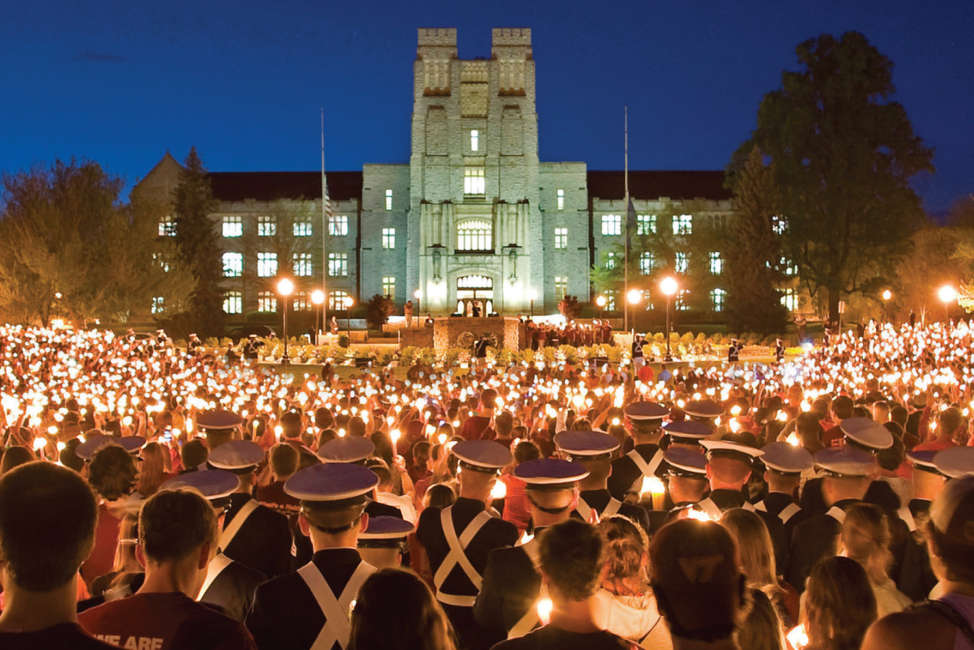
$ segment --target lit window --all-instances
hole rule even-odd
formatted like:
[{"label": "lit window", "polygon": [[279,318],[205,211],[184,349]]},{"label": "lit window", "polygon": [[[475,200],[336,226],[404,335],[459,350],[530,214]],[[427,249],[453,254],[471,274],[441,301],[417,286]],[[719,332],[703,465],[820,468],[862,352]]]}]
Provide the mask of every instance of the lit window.
[{"label": "lit window", "polygon": [[723,261],[720,252],[714,251],[710,251],[709,256],[710,272],[714,275],[721,275],[723,268]]},{"label": "lit window", "polygon": [[557,210],[563,210],[565,202],[565,190],[560,188],[556,190],[556,194]]},{"label": "lit window", "polygon": [[238,291],[229,291],[224,293],[223,310],[226,314],[238,314],[242,313],[242,292]]},{"label": "lit window", "polygon": [[557,249],[563,249],[567,248],[568,229],[563,227],[555,228],[554,233],[554,247]]},{"label": "lit window", "polygon": [[773,233],[779,235],[783,235],[787,228],[787,219],[783,217],[777,216],[776,215],[771,217],[771,228]]},{"label": "lit window", "polygon": [[460,223],[457,228],[457,251],[466,252],[493,252],[492,235],[492,228],[489,222],[481,220],[473,220]]},{"label": "lit window", "polygon": [[312,257],[311,253],[294,253],[292,257],[292,264],[294,274],[299,277],[309,277],[313,274],[312,261]]},{"label": "lit window", "polygon": [[651,293],[649,289],[644,289],[642,292],[642,303],[645,304],[645,310],[653,310],[654,306],[651,297]]},{"label": "lit window", "polygon": [[568,276],[554,276],[554,295],[559,301],[567,295],[568,287]]},{"label": "lit window", "polygon": [[675,303],[676,309],[681,311],[685,311],[689,309],[688,299],[688,290],[684,289],[679,291],[676,297]]},{"label": "lit window", "polygon": [[479,151],[479,130],[474,129],[470,131],[470,151],[475,152]]},{"label": "lit window", "polygon": [[382,289],[382,295],[391,300],[395,300],[395,296],[396,280],[395,276],[383,276],[381,285]]},{"label": "lit window", "polygon": [[236,252],[226,252],[222,254],[223,272],[224,277],[239,277],[242,275],[243,265],[243,254]]},{"label": "lit window", "polygon": [[272,277],[277,274],[278,266],[277,254],[272,252],[258,252],[258,277]]},{"label": "lit window", "polygon": [[483,167],[464,167],[464,194],[469,195],[485,195],[485,171]]},{"label": "lit window", "polygon": [[712,225],[713,229],[719,231],[726,230],[727,226],[727,215],[722,214],[712,216]]},{"label": "lit window", "polygon": [[692,222],[693,218],[692,215],[686,214],[681,215],[674,215],[672,223],[674,235],[688,235],[692,234]]},{"label": "lit window", "polygon": [[621,235],[621,215],[617,214],[608,214],[602,215],[601,222],[601,235],[614,236]]},{"label": "lit window", "polygon": [[799,300],[797,292],[793,289],[788,289],[781,291],[781,295],[780,302],[790,311],[797,311],[799,307]]},{"label": "lit window", "polygon": [[170,270],[170,265],[168,260],[164,254],[156,252],[152,254],[153,261],[157,263],[164,273],[165,271],[167,274]]},{"label": "lit window", "polygon": [[167,236],[176,236],[176,224],[171,215],[167,215],[161,219],[158,224],[158,236],[162,237]]},{"label": "lit window", "polygon": [[293,237],[311,237],[313,233],[312,228],[312,223],[310,219],[302,219],[304,218],[293,221]]},{"label": "lit window", "polygon": [[386,228],[382,228],[381,239],[383,249],[394,249],[396,245],[396,229],[393,227],[388,227]]},{"label": "lit window", "polygon": [[153,314],[164,313],[164,297],[160,296],[152,297],[151,313]]},{"label": "lit window", "polygon": [[724,310],[727,291],[721,288],[717,288],[710,291],[710,295],[713,311],[717,312],[721,312]]},{"label": "lit window", "polygon": [[604,293],[606,300],[605,311],[615,311],[616,307],[618,291],[616,290],[609,290]]},{"label": "lit window", "polygon": [[637,235],[642,236],[656,234],[657,230],[657,216],[655,215],[639,214],[636,222],[637,230]]},{"label": "lit window", "polygon": [[606,254],[605,268],[609,270],[615,269],[617,264],[616,253],[611,251]]},{"label": "lit window", "polygon": [[688,255],[684,252],[676,252],[675,257],[675,268],[676,272],[681,273],[686,273],[688,269]]},{"label": "lit window", "polygon": [[655,263],[654,254],[651,252],[641,252],[639,259],[639,267],[641,275],[648,275],[653,272]]},{"label": "lit window", "polygon": [[309,301],[307,292],[305,291],[295,292],[292,302],[292,310],[297,311],[307,311],[311,309],[311,305]]},{"label": "lit window", "polygon": [[385,189],[385,211],[392,211],[393,190],[391,189]]},{"label": "lit window", "polygon": [[348,236],[348,215],[333,215],[329,217],[329,236]]},{"label": "lit window", "polygon": [[348,274],[348,253],[328,253],[328,275],[332,277],[346,277]]},{"label": "lit window", "polygon": [[331,291],[329,298],[329,310],[334,311],[343,311],[351,307],[352,301],[351,296],[346,292],[341,290]]},{"label": "lit window", "polygon": [[275,217],[271,216],[258,216],[258,236],[275,236],[277,232],[277,222]]},{"label": "lit window", "polygon": [[224,216],[222,219],[222,236],[225,238],[230,238],[241,237],[243,233],[242,216]]},{"label": "lit window", "polygon": [[272,313],[277,311],[277,296],[271,291],[260,291],[258,294],[258,312]]},{"label": "lit window", "polygon": [[780,258],[779,263],[780,266],[783,270],[784,274],[788,276],[792,276],[797,275],[798,271],[798,267],[793,261],[788,258],[784,256]]}]

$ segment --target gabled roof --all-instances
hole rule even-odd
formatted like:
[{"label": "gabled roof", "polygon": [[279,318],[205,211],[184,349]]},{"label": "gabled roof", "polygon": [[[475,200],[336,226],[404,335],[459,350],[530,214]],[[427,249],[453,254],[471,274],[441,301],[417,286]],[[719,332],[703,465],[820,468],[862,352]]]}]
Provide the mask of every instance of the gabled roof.
[{"label": "gabled roof", "polygon": [[[731,192],[723,187],[724,171],[653,171],[629,170],[629,183],[630,195],[635,199],[653,200],[663,197],[681,200],[699,199],[716,200],[726,200],[732,197]],[[591,198],[608,199],[624,199],[624,171],[587,171],[588,194]]]},{"label": "gabled roof", "polygon": [[[321,195],[321,179],[320,172],[209,172],[214,197],[219,201],[237,202],[249,199],[257,201],[270,201],[278,199],[318,199]],[[325,173],[329,195],[332,201],[348,200],[354,198],[360,199],[362,192],[362,171],[334,171]]]}]

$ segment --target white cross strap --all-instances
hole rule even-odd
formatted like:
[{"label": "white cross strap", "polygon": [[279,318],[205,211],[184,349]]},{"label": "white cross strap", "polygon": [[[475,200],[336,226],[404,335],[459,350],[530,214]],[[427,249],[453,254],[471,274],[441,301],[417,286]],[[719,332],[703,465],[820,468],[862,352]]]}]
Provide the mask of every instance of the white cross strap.
[{"label": "white cross strap", "polygon": [[[510,639],[520,637],[525,635],[532,631],[540,622],[536,609],[532,604],[517,622],[512,626],[508,632],[507,638]],[[540,553],[539,544],[536,537],[519,547],[522,549],[531,561],[536,571],[540,567]],[[539,590],[539,598],[545,597],[545,591],[542,583]]]},{"label": "white cross strap", "polygon": [[472,607],[476,599],[476,595],[463,595],[449,594],[442,592],[442,587],[447,578],[453,570],[458,565],[478,592],[481,587],[483,579],[465,553],[467,547],[481,529],[492,517],[486,510],[481,512],[468,523],[458,538],[452,519],[452,506],[442,509],[440,515],[442,530],[449,549],[448,553],[435,572],[433,579],[436,590],[437,599],[446,604],[465,607]]},{"label": "white cross strap", "polygon": [[757,510],[756,506],[753,504],[749,502],[745,501],[742,507],[743,510],[753,512]]},{"label": "white cross strap", "polygon": [[208,564],[207,573],[198,595],[197,600],[202,600],[216,578],[234,561],[222,553],[217,553]]},{"label": "white cross strap", "polygon": [[790,520],[793,517],[803,509],[794,502],[791,502],[778,513],[778,518],[781,520],[782,524],[787,524]]},{"label": "white cross strap", "polygon": [[764,500],[762,500],[755,504],[754,505],[754,510],[760,512],[767,512],[767,508]]},{"label": "white cross strap", "polygon": [[707,514],[713,521],[719,521],[722,515],[722,512],[718,506],[708,497],[707,497],[696,504],[696,508]]},{"label": "white cross strap", "polygon": [[898,516],[904,521],[911,533],[917,531],[917,526],[909,506],[903,505],[897,512]]},{"label": "white cross strap", "polygon": [[599,523],[599,517],[589,505],[581,498],[579,498],[575,510],[585,522],[595,525]]},{"label": "white cross strap", "polygon": [[605,508],[600,515],[600,519],[607,518],[616,515],[620,510],[623,502],[611,497]]},{"label": "white cross strap", "polygon": [[664,457],[662,450],[657,450],[654,454],[651,460],[647,463],[637,449],[633,449],[625,455],[637,466],[644,477],[651,477],[656,475],[656,472]]},{"label": "white cross strap", "polygon": [[246,521],[253,513],[258,508],[259,504],[255,499],[249,499],[237,512],[223,530],[220,536],[218,547],[220,551],[226,550]]},{"label": "white cross strap", "polygon": [[359,563],[337,599],[318,567],[311,561],[299,569],[298,573],[311,592],[325,619],[325,622],[312,645],[310,650],[331,650],[336,643],[344,649],[350,639],[350,608],[362,585],[370,575],[376,571],[375,567],[363,561]]},{"label": "white cross strap", "polygon": [[832,506],[825,514],[833,519],[841,525],[844,521],[846,514],[844,510],[837,506]]}]

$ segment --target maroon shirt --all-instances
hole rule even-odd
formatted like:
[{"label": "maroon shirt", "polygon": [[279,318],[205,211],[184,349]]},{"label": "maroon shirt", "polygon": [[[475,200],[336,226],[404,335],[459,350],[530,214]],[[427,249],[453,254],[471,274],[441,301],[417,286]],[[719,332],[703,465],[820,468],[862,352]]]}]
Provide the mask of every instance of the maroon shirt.
[{"label": "maroon shirt", "polygon": [[104,642],[124,648],[159,650],[256,650],[256,646],[250,634],[242,624],[180,593],[140,593],[120,600],[109,602],[79,614],[79,623],[88,632]]},{"label": "maroon shirt", "polygon": [[17,633],[0,633],[0,648],[7,650],[34,650],[42,648],[46,650],[109,650],[115,648],[91,636],[75,623],[62,623],[38,631]]}]

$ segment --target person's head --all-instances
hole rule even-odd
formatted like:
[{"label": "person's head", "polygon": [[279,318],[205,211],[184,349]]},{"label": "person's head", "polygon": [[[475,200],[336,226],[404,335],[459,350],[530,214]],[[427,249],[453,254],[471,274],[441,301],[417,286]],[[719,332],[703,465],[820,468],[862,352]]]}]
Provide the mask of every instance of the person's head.
[{"label": "person's head", "polygon": [[537,445],[531,441],[520,441],[515,447],[513,451],[514,458],[516,465],[529,461],[536,460],[541,458],[541,452]]},{"label": "person's head", "polygon": [[118,499],[131,493],[136,483],[137,469],[134,459],[122,446],[111,444],[99,450],[94,456],[89,466],[88,480],[93,489],[103,498],[109,501]]},{"label": "person's head", "polygon": [[773,544],[768,529],[761,517],[753,512],[738,508],[727,510],[722,516],[720,523],[729,530],[736,541],[740,556],[742,569],[749,585],[756,588],[762,588],[768,585],[777,585],[777,576]]},{"label": "person's head", "polygon": [[450,624],[443,610],[424,581],[410,571],[388,568],[379,571],[370,576],[359,590],[351,616],[351,633],[347,650],[371,650],[377,648],[392,650],[453,650],[455,643]]},{"label": "person's head", "polygon": [[617,515],[602,520],[597,526],[604,538],[605,552],[605,562],[603,572],[603,582],[608,584],[623,582],[638,588],[648,585],[649,540],[642,528],[626,517]]},{"label": "person's head", "polygon": [[908,417],[908,411],[904,406],[897,404],[890,409],[890,421],[897,424],[902,428],[905,428]]},{"label": "person's head", "polygon": [[599,580],[604,562],[605,545],[599,531],[595,526],[575,519],[569,519],[545,530],[540,537],[540,567],[544,582],[554,603],[579,602],[584,601],[594,595],[599,586]]},{"label": "person's head", "polygon": [[716,523],[682,519],[667,524],[655,536],[650,548],[650,575],[660,611],[674,637],[710,642],[731,638],[739,624],[744,594],[744,577],[740,572],[737,546],[727,529]]},{"label": "person's head", "polygon": [[460,491],[460,496],[486,502],[490,498],[491,490],[498,479],[496,470],[490,470],[484,471],[485,468],[474,468],[471,466],[463,464],[458,474],[458,478]]},{"label": "person's head", "polygon": [[890,405],[885,401],[877,401],[872,404],[871,414],[874,421],[881,423],[886,423],[890,418]]},{"label": "person's head", "polygon": [[138,567],[136,552],[138,541],[138,515],[134,513],[126,513],[121,521],[119,528],[118,543],[116,550],[113,569],[117,571],[128,571]]},{"label": "person's head", "polygon": [[931,565],[935,573],[941,580],[974,585],[974,476],[949,480],[931,505],[930,516],[925,528]]},{"label": "person's head", "polygon": [[8,447],[3,453],[0,463],[0,475],[4,474],[17,466],[31,462],[34,458],[32,452],[26,447],[17,445],[17,446]]},{"label": "person's head", "polygon": [[709,487],[708,481],[704,475],[695,476],[681,475],[669,475],[667,482],[668,493],[674,503],[695,503],[701,500],[706,493]]},{"label": "person's head", "polygon": [[806,584],[805,596],[806,600],[805,625],[811,646],[847,650],[858,650],[868,627],[877,618],[877,606],[875,596],[866,572],[856,561],[846,557],[832,556],[819,561],[813,568]]},{"label": "person's head", "polygon": [[351,437],[364,437],[366,432],[366,428],[364,420],[360,417],[356,415],[348,419],[348,435]]},{"label": "person's head", "polygon": [[514,418],[511,412],[505,410],[500,412],[495,415],[494,424],[497,439],[510,439],[514,423]]},{"label": "person's head", "polygon": [[392,488],[392,477],[388,466],[380,462],[376,462],[368,466],[378,478],[377,490],[384,492],[389,492]]},{"label": "person's head", "polygon": [[827,505],[831,505],[839,501],[851,499],[862,500],[868,490],[871,480],[869,476],[837,476],[827,475],[823,477],[821,486],[824,499]]},{"label": "person's head", "polygon": [[155,492],[163,481],[166,473],[166,458],[167,450],[156,442],[150,442],[141,450],[142,460],[137,487],[139,492],[144,496],[149,496]]},{"label": "person's head", "polygon": [[182,464],[185,470],[194,469],[206,463],[208,456],[208,449],[200,439],[194,439],[185,443],[180,450]]},{"label": "person's head", "polygon": [[892,435],[892,443],[889,448],[878,450],[876,454],[877,463],[881,469],[892,472],[896,470],[901,466],[905,459],[905,447],[903,441],[896,435]]},{"label": "person's head", "polygon": [[453,488],[449,485],[445,483],[437,483],[430,486],[424,495],[423,499],[424,507],[429,507],[442,509],[451,505],[456,501],[457,496]]},{"label": "person's head", "polygon": [[720,489],[741,490],[751,476],[751,464],[735,456],[710,454],[707,460],[707,477],[712,489]]},{"label": "person's head", "polygon": [[886,578],[886,572],[893,558],[889,548],[891,536],[886,516],[878,506],[866,503],[854,504],[846,509],[846,515],[841,528],[840,539],[844,555],[859,562],[866,570],[873,582],[878,582]]},{"label": "person's head", "polygon": [[5,578],[21,589],[33,592],[48,592],[64,586],[74,579],[80,566],[92,550],[97,509],[94,493],[77,472],[50,463],[35,461],[14,468],[0,477],[0,565]]},{"label": "person's head", "polygon": [[796,417],[795,425],[797,434],[802,442],[802,446],[812,451],[818,449],[821,445],[822,428],[819,421],[819,414],[812,412],[803,412]]},{"label": "person's head", "polygon": [[486,411],[492,411],[496,406],[497,396],[497,391],[492,388],[486,388],[480,395],[480,408]]},{"label": "person's head", "polygon": [[282,429],[282,433],[285,438],[299,438],[303,430],[302,423],[302,418],[301,413],[295,410],[288,410],[281,415],[280,422]]},{"label": "person's head", "polygon": [[843,395],[839,395],[832,400],[830,407],[832,415],[839,420],[843,420],[853,417],[854,403],[848,396]]},{"label": "person's head", "polygon": [[198,491],[190,489],[174,490],[165,489],[158,492],[145,501],[140,511],[138,524],[139,550],[146,568],[147,578],[156,571],[176,574],[181,577],[187,595],[195,597],[205,577],[208,563],[216,552],[217,534],[217,518],[212,506]]},{"label": "person's head", "polygon": [[961,430],[963,429],[965,422],[962,412],[956,407],[951,406],[940,412],[937,417],[939,435],[943,438],[951,438]]},{"label": "person's head", "polygon": [[778,616],[769,598],[763,591],[756,589],[750,589],[746,601],[743,617],[735,638],[739,648],[750,650],[781,650],[780,630],[781,626]]},{"label": "person's head", "polygon": [[277,443],[270,449],[269,458],[270,467],[275,479],[279,481],[285,480],[294,474],[298,469],[300,454],[291,444],[285,443]]}]

